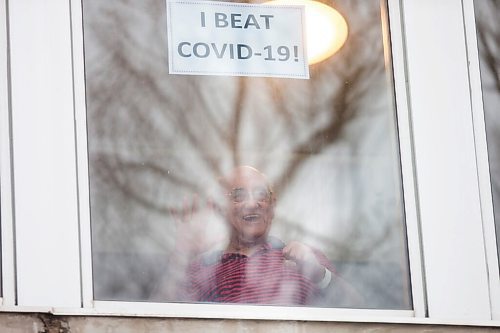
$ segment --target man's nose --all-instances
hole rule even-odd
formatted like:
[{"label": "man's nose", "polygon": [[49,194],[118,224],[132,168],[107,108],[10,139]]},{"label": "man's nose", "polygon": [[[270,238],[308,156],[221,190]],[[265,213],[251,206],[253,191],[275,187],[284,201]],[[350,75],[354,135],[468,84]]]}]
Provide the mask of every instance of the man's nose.
[{"label": "man's nose", "polygon": [[255,198],[254,194],[250,192],[248,195],[248,196],[244,201],[245,205],[249,207],[256,207],[261,205],[260,201]]}]

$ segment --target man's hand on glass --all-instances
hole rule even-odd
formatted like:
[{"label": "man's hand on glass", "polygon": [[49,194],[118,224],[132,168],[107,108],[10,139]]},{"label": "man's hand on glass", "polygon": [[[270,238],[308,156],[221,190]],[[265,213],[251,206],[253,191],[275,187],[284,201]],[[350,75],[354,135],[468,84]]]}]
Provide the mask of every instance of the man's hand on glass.
[{"label": "man's hand on glass", "polygon": [[213,204],[209,201],[201,205],[199,196],[196,194],[191,197],[186,196],[183,200],[182,208],[178,209],[169,209],[170,215],[175,224],[175,252],[179,254],[188,255],[194,255],[205,251],[213,244],[214,240],[207,236],[207,226],[213,219],[215,213]]},{"label": "man's hand on glass", "polygon": [[319,262],[314,252],[310,247],[303,243],[296,241],[292,241],[283,248],[283,254],[287,261],[285,264],[293,266],[295,264],[298,270],[312,281],[318,283],[324,279],[326,272],[326,268]]}]

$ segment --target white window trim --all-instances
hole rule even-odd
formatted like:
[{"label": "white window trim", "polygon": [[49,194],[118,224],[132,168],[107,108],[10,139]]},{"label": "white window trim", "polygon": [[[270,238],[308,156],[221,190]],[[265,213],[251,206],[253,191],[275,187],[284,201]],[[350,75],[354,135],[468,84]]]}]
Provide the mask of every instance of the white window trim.
[{"label": "white window trim", "polygon": [[5,45],[5,48],[0,49],[0,204],[2,248],[1,250],[2,260],[2,293],[1,304],[4,306],[13,306],[15,303],[15,276],[14,269],[15,265],[13,252],[14,246],[13,213],[12,180],[10,116],[9,82],[8,39],[7,5],[5,1],[0,1],[0,45]]},{"label": "white window trim", "polygon": [[68,2],[70,3],[72,27],[72,37],[74,76],[75,118],[76,148],[78,187],[79,215],[80,246],[82,293],[82,304],[84,308],[93,308],[92,263],[91,240],[90,201],[88,158],[86,105],[84,55],[83,21],[82,1],[73,0]]},{"label": "white window trim", "polygon": [[[257,306],[113,302],[93,301],[92,278],[83,48],[82,13],[80,0],[61,1],[48,4],[22,0],[7,2],[12,5],[10,38],[11,76],[7,75],[7,55],[0,56],[0,75],[11,80],[12,90],[7,89],[7,81],[0,83],[0,96],[8,96],[12,104],[0,104],[1,135],[0,139],[2,176],[2,198],[11,193],[16,199],[2,200],[2,213],[12,221],[11,226],[3,220],[2,249],[4,269],[4,299],[0,311],[45,311],[58,314],[114,315],[177,317],[263,319],[454,324],[486,326],[500,326],[500,322],[491,320],[498,308],[498,279],[492,279],[492,240],[487,234],[493,226],[488,198],[487,155],[481,124],[482,108],[477,102],[477,82],[478,66],[466,70],[462,56],[457,62],[448,62],[439,37],[456,36],[452,33],[474,23],[470,15],[473,0],[453,0],[438,3],[431,0],[389,0],[390,25],[403,179],[414,311],[304,308],[261,307]],[[436,95],[427,89],[424,74],[428,63],[450,72],[458,67],[472,98],[467,94],[457,116],[464,122],[465,133],[453,127],[448,134],[453,138],[465,134],[463,149],[447,151],[451,147],[441,142],[442,128],[431,126],[439,106],[448,111],[447,97],[454,92],[444,88],[443,95]],[[462,207],[450,210],[461,198],[452,193],[453,186],[437,191],[431,186],[436,176],[444,177],[446,184],[453,185],[457,178],[445,168],[431,169],[434,158],[446,166],[457,166],[464,154],[469,158],[465,167],[460,166],[471,205],[471,211]],[[37,204],[39,200],[51,204],[45,196],[52,200],[69,203],[58,211],[56,220],[53,211]],[[35,221],[25,216],[18,218],[9,209],[9,200],[17,213],[36,207],[39,220]],[[37,142],[50,128],[60,132],[60,142]],[[453,26],[444,32],[436,33],[437,18],[453,21]],[[461,272],[459,262],[451,256],[465,254],[464,261],[478,270]],[[45,115],[40,128],[25,126],[40,111]],[[35,45],[28,44],[30,34],[36,31],[44,38]],[[40,258],[51,259],[43,275],[38,275]],[[441,207],[431,202],[443,198],[443,192],[452,198]],[[460,38],[449,42],[452,48],[465,49]],[[14,181],[25,177],[34,182],[31,187]],[[463,240],[470,235],[480,240],[463,246]],[[33,66],[37,76],[22,71],[23,66]],[[443,154],[427,154],[427,149],[435,149],[435,142]],[[61,92],[60,99],[48,100],[42,97]],[[53,184],[44,178],[59,177],[54,188],[47,188]],[[50,24],[34,26],[37,21],[49,18]],[[60,242],[61,229],[71,241]],[[430,26],[422,28],[421,18],[429,19]],[[6,17],[6,8],[0,5],[0,18]],[[462,223],[456,227],[448,218],[456,218]],[[30,154],[33,147],[42,151],[42,155]],[[462,290],[463,285],[474,290],[474,295]],[[45,226],[36,228],[36,238],[32,234],[37,222]],[[10,173],[14,173],[12,192],[10,185]],[[50,77],[50,84],[44,84],[43,77]],[[47,153],[54,162],[47,166]],[[454,10],[452,18],[446,10],[450,7]],[[38,178],[29,174],[41,170]],[[463,223],[467,216],[475,223]],[[58,263],[69,263],[69,267],[59,267]],[[489,276],[486,264],[486,252],[488,256]],[[474,38],[468,28],[467,38]],[[61,55],[55,60],[50,57],[55,54]],[[8,234],[15,232],[16,241]],[[448,248],[444,252],[440,248],[443,244]],[[22,53],[27,48],[33,52]],[[433,226],[438,221],[442,226]],[[450,230],[454,237],[449,239]]]},{"label": "white window trim", "polygon": [[464,10],[464,14],[465,30],[467,42],[467,49],[469,64],[470,90],[472,105],[472,112],[474,127],[476,151],[476,157],[478,168],[478,176],[480,196],[483,218],[484,240],[487,260],[489,284],[491,299],[492,318],[500,321],[500,266],[498,256],[494,214],[493,213],[493,202],[490,179],[488,151],[485,122],[479,57],[474,8],[473,0],[466,0],[463,2]]},{"label": "white window trim", "polygon": [[405,54],[402,10],[400,1],[388,1],[389,18],[390,32],[391,51],[385,53],[393,55],[386,66],[392,66],[395,90],[395,103],[394,107],[397,113],[397,120],[400,148],[401,169],[406,225],[406,231],[408,246],[408,254],[410,270],[411,287],[414,315],[421,318],[425,317],[427,312],[426,296],[421,248],[421,233],[419,225],[417,185],[415,177],[416,173],[414,159],[412,126],[409,105],[409,97],[407,92]]},{"label": "white window trim", "polygon": [[480,201],[470,95],[462,0],[440,2],[425,0],[421,1],[404,1],[405,37],[408,72],[408,81],[419,198],[419,209],[429,318],[462,318],[491,320],[490,296],[488,286],[488,273],[486,265]]},{"label": "white window trim", "polygon": [[[15,253],[15,290],[7,293],[16,295],[15,307],[40,307],[47,306],[81,307],[78,214],[77,186],[75,152],[73,78],[69,1],[38,2],[21,0],[7,2],[9,59],[10,138],[12,167],[12,199],[13,207],[12,222],[15,240],[3,245],[3,251]],[[14,287],[9,280],[8,288]],[[13,245],[13,249],[6,246]]]}]

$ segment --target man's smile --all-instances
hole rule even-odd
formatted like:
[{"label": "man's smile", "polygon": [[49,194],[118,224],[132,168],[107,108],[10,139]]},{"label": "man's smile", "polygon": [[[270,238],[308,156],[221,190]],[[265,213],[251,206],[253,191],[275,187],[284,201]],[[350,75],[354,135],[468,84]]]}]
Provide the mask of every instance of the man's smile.
[{"label": "man's smile", "polygon": [[261,216],[260,214],[253,213],[251,214],[247,214],[243,216],[243,220],[247,222],[252,222],[259,221]]}]

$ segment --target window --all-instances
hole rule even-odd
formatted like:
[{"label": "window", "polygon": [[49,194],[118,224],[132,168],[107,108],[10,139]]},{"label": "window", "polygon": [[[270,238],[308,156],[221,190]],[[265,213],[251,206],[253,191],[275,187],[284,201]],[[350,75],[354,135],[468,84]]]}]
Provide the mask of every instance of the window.
[{"label": "window", "polygon": [[[179,257],[175,245],[188,245],[180,252],[195,255],[224,249],[230,236],[225,216],[212,204],[221,202],[218,179],[238,165],[251,165],[267,175],[277,199],[270,234],[287,244],[295,240],[307,244],[325,254],[334,265],[336,271],[361,297],[354,299],[342,290],[333,290],[332,295],[320,306],[389,309],[412,309],[399,155],[391,69],[385,59],[389,58],[389,50],[384,48],[383,20],[380,1],[335,1],[335,6],[348,20],[349,36],[344,47],[332,57],[310,67],[310,80],[261,77],[171,75],[168,71],[165,1],[161,0],[134,2],[84,0],[83,7],[91,213],[94,298],[101,300],[178,302],[183,300],[167,292],[180,287],[175,282],[185,271],[175,271],[172,261]],[[181,242],[179,236],[189,224],[189,238]],[[192,208],[192,219],[185,221],[181,212]]]}]

